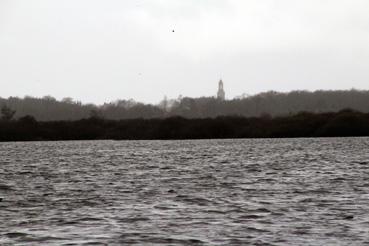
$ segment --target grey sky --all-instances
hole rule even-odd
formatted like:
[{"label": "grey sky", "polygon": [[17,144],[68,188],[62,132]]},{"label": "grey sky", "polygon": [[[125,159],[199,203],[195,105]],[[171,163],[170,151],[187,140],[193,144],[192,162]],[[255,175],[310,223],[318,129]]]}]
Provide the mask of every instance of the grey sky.
[{"label": "grey sky", "polygon": [[35,96],[52,95],[59,99],[69,96],[82,101],[100,103],[113,100],[133,98],[140,101],[157,103],[165,95],[173,99],[180,94],[193,97],[215,95],[218,80],[223,77],[228,99],[243,93],[252,94],[269,90],[286,91],[300,89],[369,89],[369,0],[31,0],[0,0],[0,97],[31,95]]}]

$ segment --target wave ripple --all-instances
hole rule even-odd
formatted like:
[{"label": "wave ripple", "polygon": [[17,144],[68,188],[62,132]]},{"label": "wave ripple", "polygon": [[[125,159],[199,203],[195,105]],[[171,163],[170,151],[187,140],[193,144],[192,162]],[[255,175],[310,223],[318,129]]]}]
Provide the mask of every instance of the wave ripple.
[{"label": "wave ripple", "polygon": [[0,245],[123,245],[247,245],[361,245],[369,242],[369,163],[369,138],[332,138],[328,139],[283,139],[237,140],[165,141],[99,141],[4,143],[0,144]]}]

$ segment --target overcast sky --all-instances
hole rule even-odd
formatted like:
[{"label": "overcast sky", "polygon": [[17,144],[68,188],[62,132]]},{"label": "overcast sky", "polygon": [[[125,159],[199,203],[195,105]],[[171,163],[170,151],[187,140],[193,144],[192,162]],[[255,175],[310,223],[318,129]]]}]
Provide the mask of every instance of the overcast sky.
[{"label": "overcast sky", "polygon": [[221,77],[225,81],[226,98],[232,98],[243,93],[251,94],[271,90],[279,91],[329,89],[369,89],[369,0],[363,0],[0,0],[0,97],[32,95],[37,96],[51,95],[57,98],[70,97],[86,102],[102,103],[109,100],[134,98],[139,101],[156,103],[166,95],[170,98],[175,98],[179,95],[195,97],[216,95],[218,81]]}]

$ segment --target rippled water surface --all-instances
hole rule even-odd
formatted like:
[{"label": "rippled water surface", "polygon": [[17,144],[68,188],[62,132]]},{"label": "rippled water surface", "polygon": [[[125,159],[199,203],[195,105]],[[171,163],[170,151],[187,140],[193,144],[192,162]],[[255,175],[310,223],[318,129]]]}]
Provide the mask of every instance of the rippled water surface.
[{"label": "rippled water surface", "polygon": [[332,139],[217,140],[185,141],[125,141],[0,143],[0,245],[210,245],[363,245],[369,243],[369,138],[338,138]]}]

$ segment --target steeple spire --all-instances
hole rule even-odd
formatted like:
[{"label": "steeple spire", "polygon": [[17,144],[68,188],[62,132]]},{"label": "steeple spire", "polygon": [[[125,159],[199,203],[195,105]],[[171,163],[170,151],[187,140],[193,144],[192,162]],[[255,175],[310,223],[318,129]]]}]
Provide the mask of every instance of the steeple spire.
[{"label": "steeple spire", "polygon": [[218,84],[218,87],[217,98],[221,100],[225,100],[225,96],[224,85],[222,79],[221,79]]}]

